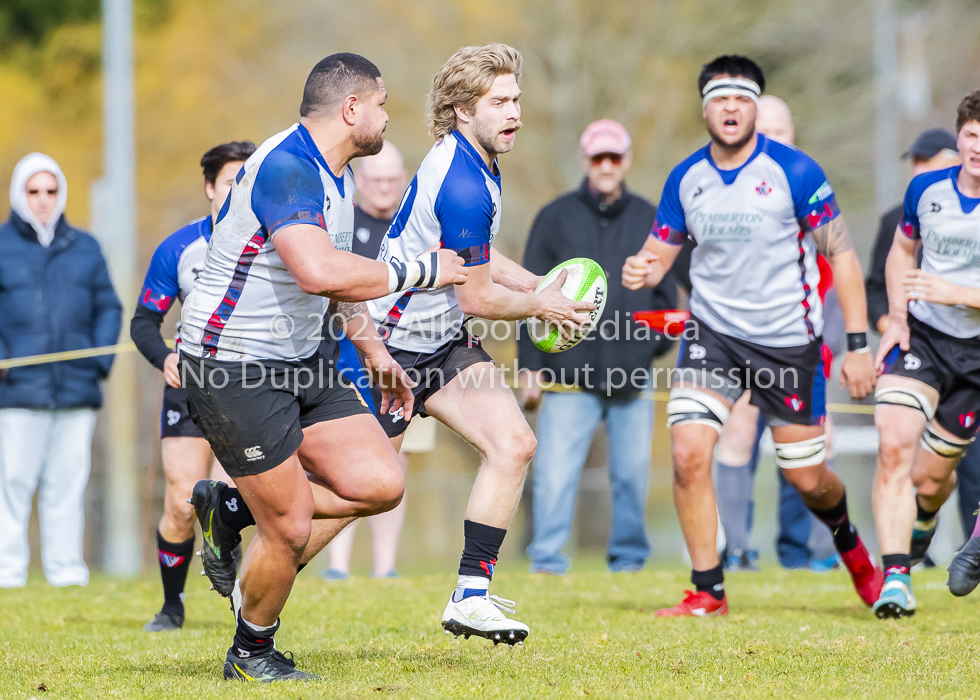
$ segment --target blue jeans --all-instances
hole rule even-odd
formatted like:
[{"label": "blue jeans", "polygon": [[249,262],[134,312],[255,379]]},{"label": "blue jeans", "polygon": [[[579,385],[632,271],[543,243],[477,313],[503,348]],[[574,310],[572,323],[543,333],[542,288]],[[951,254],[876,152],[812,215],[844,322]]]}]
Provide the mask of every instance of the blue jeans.
[{"label": "blue jeans", "polygon": [[537,422],[538,447],[533,460],[533,513],[534,535],[527,552],[531,560],[531,570],[565,573],[570,565],[570,558],[561,552],[571,533],[579,480],[596,428],[605,419],[608,438],[608,460],[612,506],[612,525],[607,548],[607,563],[611,572],[641,569],[650,553],[645,516],[653,427],[653,402],[651,398],[612,398],[581,392],[545,393]]}]

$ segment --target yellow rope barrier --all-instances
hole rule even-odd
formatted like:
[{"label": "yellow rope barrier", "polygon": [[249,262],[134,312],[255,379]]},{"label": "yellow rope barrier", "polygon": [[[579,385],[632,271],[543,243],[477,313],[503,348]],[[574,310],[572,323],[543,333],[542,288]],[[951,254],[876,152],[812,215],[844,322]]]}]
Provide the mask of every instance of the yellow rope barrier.
[{"label": "yellow rope barrier", "polygon": [[[137,349],[135,343],[129,342],[114,345],[51,353],[0,360],[0,371],[11,368],[36,365],[55,362],[95,357],[112,354],[119,354],[131,352]],[[166,341],[169,348],[174,346],[173,341]]]}]

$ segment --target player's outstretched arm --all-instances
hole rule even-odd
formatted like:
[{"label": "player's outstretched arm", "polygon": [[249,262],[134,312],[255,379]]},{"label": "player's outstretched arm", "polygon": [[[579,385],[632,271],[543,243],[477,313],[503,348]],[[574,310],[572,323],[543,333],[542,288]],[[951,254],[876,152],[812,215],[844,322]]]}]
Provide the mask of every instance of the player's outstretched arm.
[{"label": "player's outstretched arm", "polygon": [[310,294],[327,296],[336,301],[355,302],[379,298],[391,293],[413,288],[433,289],[451,284],[460,284],[466,280],[468,273],[462,259],[451,249],[442,249],[425,254],[418,260],[404,264],[379,261],[336,249],[324,228],[307,224],[296,224],[279,230],[272,239],[276,249],[286,267],[301,289]]},{"label": "player's outstretched arm", "polygon": [[844,217],[839,215],[830,221],[815,229],[811,233],[819,252],[825,256],[833,268],[834,282],[844,319],[846,333],[864,337],[861,349],[850,349],[845,355],[841,369],[841,388],[849,383],[851,398],[862,399],[873,389],[875,381],[874,369],[866,337],[867,329],[867,302],[862,269],[854,248]]},{"label": "player's outstretched arm", "polygon": [[590,320],[587,312],[595,309],[594,304],[568,299],[560,291],[567,275],[563,272],[553,284],[539,294],[513,291],[492,280],[490,263],[469,267],[470,273],[465,283],[457,286],[455,292],[460,308],[464,314],[476,316],[490,320],[519,320],[534,317],[557,324],[564,332],[566,328],[581,329]]},{"label": "player's outstretched arm", "polygon": [[[660,283],[675,261],[681,249],[681,245],[675,245],[661,241],[651,234],[647,239],[640,251],[635,255],[627,258],[624,264],[622,274],[622,281],[625,288],[634,290],[646,287],[655,287]],[[671,230],[683,242],[684,235]]]},{"label": "player's outstretched arm", "polygon": [[330,318],[343,330],[346,336],[363,355],[365,367],[382,393],[381,413],[402,408],[406,415],[411,415],[414,399],[412,388],[416,385],[408,376],[400,365],[393,359],[382,341],[368,312],[367,305],[362,302],[342,302],[332,301],[329,307]]},{"label": "player's outstretched arm", "polygon": [[519,292],[530,293],[534,291],[542,278],[532,273],[494,248],[491,248],[490,256],[491,277],[494,283],[501,285],[513,291]]},{"label": "player's outstretched arm", "polygon": [[900,226],[896,230],[892,245],[887,256],[885,268],[886,287],[889,305],[889,316],[890,324],[883,335],[875,359],[874,364],[880,373],[886,355],[896,344],[903,350],[909,350],[909,332],[907,314],[909,296],[905,288],[904,281],[908,274],[917,268],[916,255],[920,244],[919,240],[907,237]]}]

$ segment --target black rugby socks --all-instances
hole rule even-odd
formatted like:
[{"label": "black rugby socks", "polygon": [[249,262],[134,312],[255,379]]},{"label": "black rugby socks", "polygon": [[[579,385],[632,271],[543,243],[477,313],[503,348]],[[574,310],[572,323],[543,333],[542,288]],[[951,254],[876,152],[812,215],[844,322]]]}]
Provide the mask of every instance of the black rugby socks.
[{"label": "black rugby socks", "polygon": [[820,520],[828,526],[833,534],[834,543],[838,553],[844,553],[853,550],[858,544],[857,532],[849,519],[845,492],[836,506],[826,510],[810,508],[811,512]]},{"label": "black rugby socks", "polygon": [[464,549],[460,562],[458,572],[460,576],[476,576],[492,579],[493,574],[500,548],[506,535],[507,530],[464,519]]},{"label": "black rugby socks", "polygon": [[254,525],[255,521],[249,509],[237,488],[226,486],[221,491],[221,497],[218,509],[218,515],[226,526],[239,532],[247,527]]},{"label": "black rugby socks", "polygon": [[158,557],[164,594],[164,608],[179,612],[183,616],[183,594],[191,560],[194,553],[194,537],[179,543],[168,542],[157,530]]},{"label": "black rugby socks", "polygon": [[722,565],[720,564],[713,568],[705,571],[692,570],[691,582],[694,584],[698,592],[707,592],[714,598],[719,601],[723,599],[725,595],[723,584],[724,580],[724,575]]}]

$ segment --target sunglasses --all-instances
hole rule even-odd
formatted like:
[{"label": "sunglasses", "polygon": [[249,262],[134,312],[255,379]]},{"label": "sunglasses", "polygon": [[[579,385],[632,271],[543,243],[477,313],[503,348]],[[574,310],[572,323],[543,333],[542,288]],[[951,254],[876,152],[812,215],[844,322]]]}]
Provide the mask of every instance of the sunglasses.
[{"label": "sunglasses", "polygon": [[622,162],[624,157],[622,154],[608,153],[601,153],[590,157],[590,161],[593,166],[599,166],[607,159],[615,166],[619,166]]},{"label": "sunglasses", "polygon": [[[30,189],[26,192],[32,196],[36,196],[42,191],[39,189]],[[56,196],[58,192],[58,189],[47,189],[46,192],[49,196]]]}]

